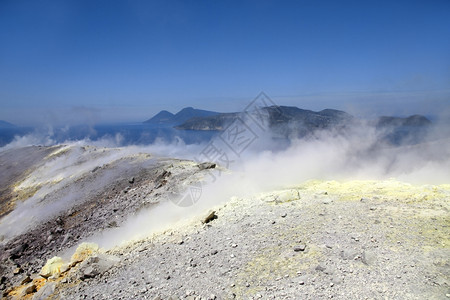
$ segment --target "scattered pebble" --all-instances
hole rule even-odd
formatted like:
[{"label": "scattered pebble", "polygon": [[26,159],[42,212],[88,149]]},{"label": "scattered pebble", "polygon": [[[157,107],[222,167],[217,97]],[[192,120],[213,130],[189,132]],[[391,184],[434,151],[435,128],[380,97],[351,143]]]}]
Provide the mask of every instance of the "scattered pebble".
[{"label": "scattered pebble", "polygon": [[301,244],[301,245],[294,246],[294,251],[296,252],[300,252],[305,251],[306,247],[306,246],[305,244]]}]

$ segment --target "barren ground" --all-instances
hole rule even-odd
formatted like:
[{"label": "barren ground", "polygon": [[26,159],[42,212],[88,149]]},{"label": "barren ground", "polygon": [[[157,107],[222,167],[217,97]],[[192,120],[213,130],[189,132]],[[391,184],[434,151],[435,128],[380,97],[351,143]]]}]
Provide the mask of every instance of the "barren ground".
[{"label": "barren ground", "polygon": [[[47,223],[27,233],[43,249],[36,258],[33,251],[26,250],[18,257],[11,257],[11,251],[28,239],[24,234],[4,243],[2,290],[4,298],[56,299],[316,299],[449,299],[450,251],[450,216],[449,211],[450,185],[413,185],[394,180],[376,181],[309,181],[271,192],[242,198],[231,198],[227,203],[214,207],[216,217],[206,223],[202,222],[209,211],[173,225],[171,229],[156,233],[147,238],[112,249],[95,249],[78,263],[59,265],[52,277],[38,275],[45,262],[64,247],[59,241],[69,231],[73,237],[76,230],[83,232],[70,242],[72,246],[94,231],[110,226],[120,226],[124,215],[153,203],[147,199],[162,200],[165,193],[174,192],[170,184],[191,183],[201,179],[203,170],[191,162],[175,160],[156,160],[116,178],[106,188],[96,192],[96,205],[89,210],[76,209],[48,221],[73,225],[62,227],[60,234],[51,232],[57,242],[48,241]],[[76,211],[83,215],[84,222],[72,222]],[[123,211],[122,217],[115,218],[111,212]],[[137,176],[134,182],[129,181],[129,176]],[[87,225],[99,227],[89,231]],[[115,170],[113,164],[104,170]]]}]

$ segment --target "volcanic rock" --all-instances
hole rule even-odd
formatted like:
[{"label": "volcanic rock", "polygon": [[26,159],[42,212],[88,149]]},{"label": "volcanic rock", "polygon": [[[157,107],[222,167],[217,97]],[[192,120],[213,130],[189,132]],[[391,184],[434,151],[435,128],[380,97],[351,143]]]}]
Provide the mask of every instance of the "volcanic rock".
[{"label": "volcanic rock", "polygon": [[111,268],[111,267],[120,262],[120,258],[113,256],[99,253],[90,257],[81,263],[79,268],[80,278],[81,279],[87,278],[91,278],[103,273]]},{"label": "volcanic rock", "polygon": [[199,169],[201,170],[212,169],[216,168],[216,164],[214,163],[209,162],[206,162],[198,164]]},{"label": "volcanic rock", "polygon": [[56,283],[54,282],[48,282],[38,290],[33,296],[32,300],[44,300],[49,298],[55,291],[56,287]]},{"label": "volcanic rock", "polygon": [[202,219],[202,223],[205,224],[211,222],[213,220],[218,218],[215,211],[213,210],[209,211]]}]

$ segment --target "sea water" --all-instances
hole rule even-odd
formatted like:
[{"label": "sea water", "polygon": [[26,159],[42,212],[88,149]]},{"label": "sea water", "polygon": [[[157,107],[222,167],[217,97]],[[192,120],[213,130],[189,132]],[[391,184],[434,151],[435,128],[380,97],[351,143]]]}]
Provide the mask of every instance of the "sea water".
[{"label": "sea water", "polygon": [[169,143],[177,140],[181,140],[187,144],[195,144],[207,142],[213,138],[218,132],[214,131],[180,130],[176,129],[171,125],[163,125],[140,123],[116,123],[112,124],[104,124],[92,126],[82,125],[67,127],[37,128],[32,128],[28,127],[0,128],[0,147],[4,146],[10,143],[15,139],[28,135],[34,135],[40,137],[48,137],[44,140],[50,140],[56,144],[72,141],[85,140],[97,141],[102,140],[110,141],[114,143],[118,146],[139,145],[148,145],[157,141]]}]

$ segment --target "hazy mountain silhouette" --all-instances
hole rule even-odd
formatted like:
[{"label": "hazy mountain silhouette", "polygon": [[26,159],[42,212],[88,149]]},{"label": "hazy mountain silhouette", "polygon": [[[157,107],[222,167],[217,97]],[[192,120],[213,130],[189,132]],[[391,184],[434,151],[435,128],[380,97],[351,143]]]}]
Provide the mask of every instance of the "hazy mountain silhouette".
[{"label": "hazy mountain silhouette", "polygon": [[[296,107],[282,106],[272,106],[261,108],[252,112],[242,113],[237,112],[233,113],[222,113],[211,116],[201,117],[194,117],[175,127],[176,129],[185,130],[208,131],[220,131],[225,130],[227,126],[239,118],[246,120],[249,116],[255,120],[259,118],[261,122],[266,124],[271,130],[273,137],[290,139],[293,138],[300,138],[312,135],[319,130],[333,130],[337,132],[343,132],[356,126],[360,126],[365,122],[343,111],[332,109],[325,109],[317,112]],[[376,119],[369,123],[377,128],[380,141],[395,145],[404,144],[414,144],[422,142],[426,138],[428,129],[431,122],[426,117],[419,115],[414,115],[405,118],[399,117],[390,117],[384,116]]]},{"label": "hazy mountain silhouette", "polygon": [[378,119],[376,125],[378,127],[395,126],[426,126],[431,124],[431,121],[426,118],[426,117],[419,115],[411,115],[413,116],[405,117],[406,118],[399,117],[383,116],[379,118]]},{"label": "hazy mountain silhouette", "polygon": [[218,112],[208,111],[207,110],[195,109],[191,107],[187,107],[180,110],[177,114],[173,114],[165,110],[163,110],[157,114],[153,117],[143,123],[174,125],[173,126],[182,124],[192,118],[197,117],[206,117],[220,114]]},{"label": "hazy mountain silhouette", "polygon": [[[353,117],[345,112],[331,109],[326,109],[319,112],[315,112],[310,110],[306,110],[295,107],[281,106],[271,106],[262,108],[257,111],[249,112],[252,116],[259,118],[266,118],[269,123],[268,125],[273,129],[280,129],[288,124],[293,125],[297,125],[307,130],[310,130],[320,128],[325,128],[336,125],[345,121],[349,121],[353,120]],[[237,113],[222,113],[212,116],[191,118],[184,123],[176,127],[177,129],[188,130],[223,130],[230,123],[239,118],[245,118],[246,114],[235,112]]]}]

